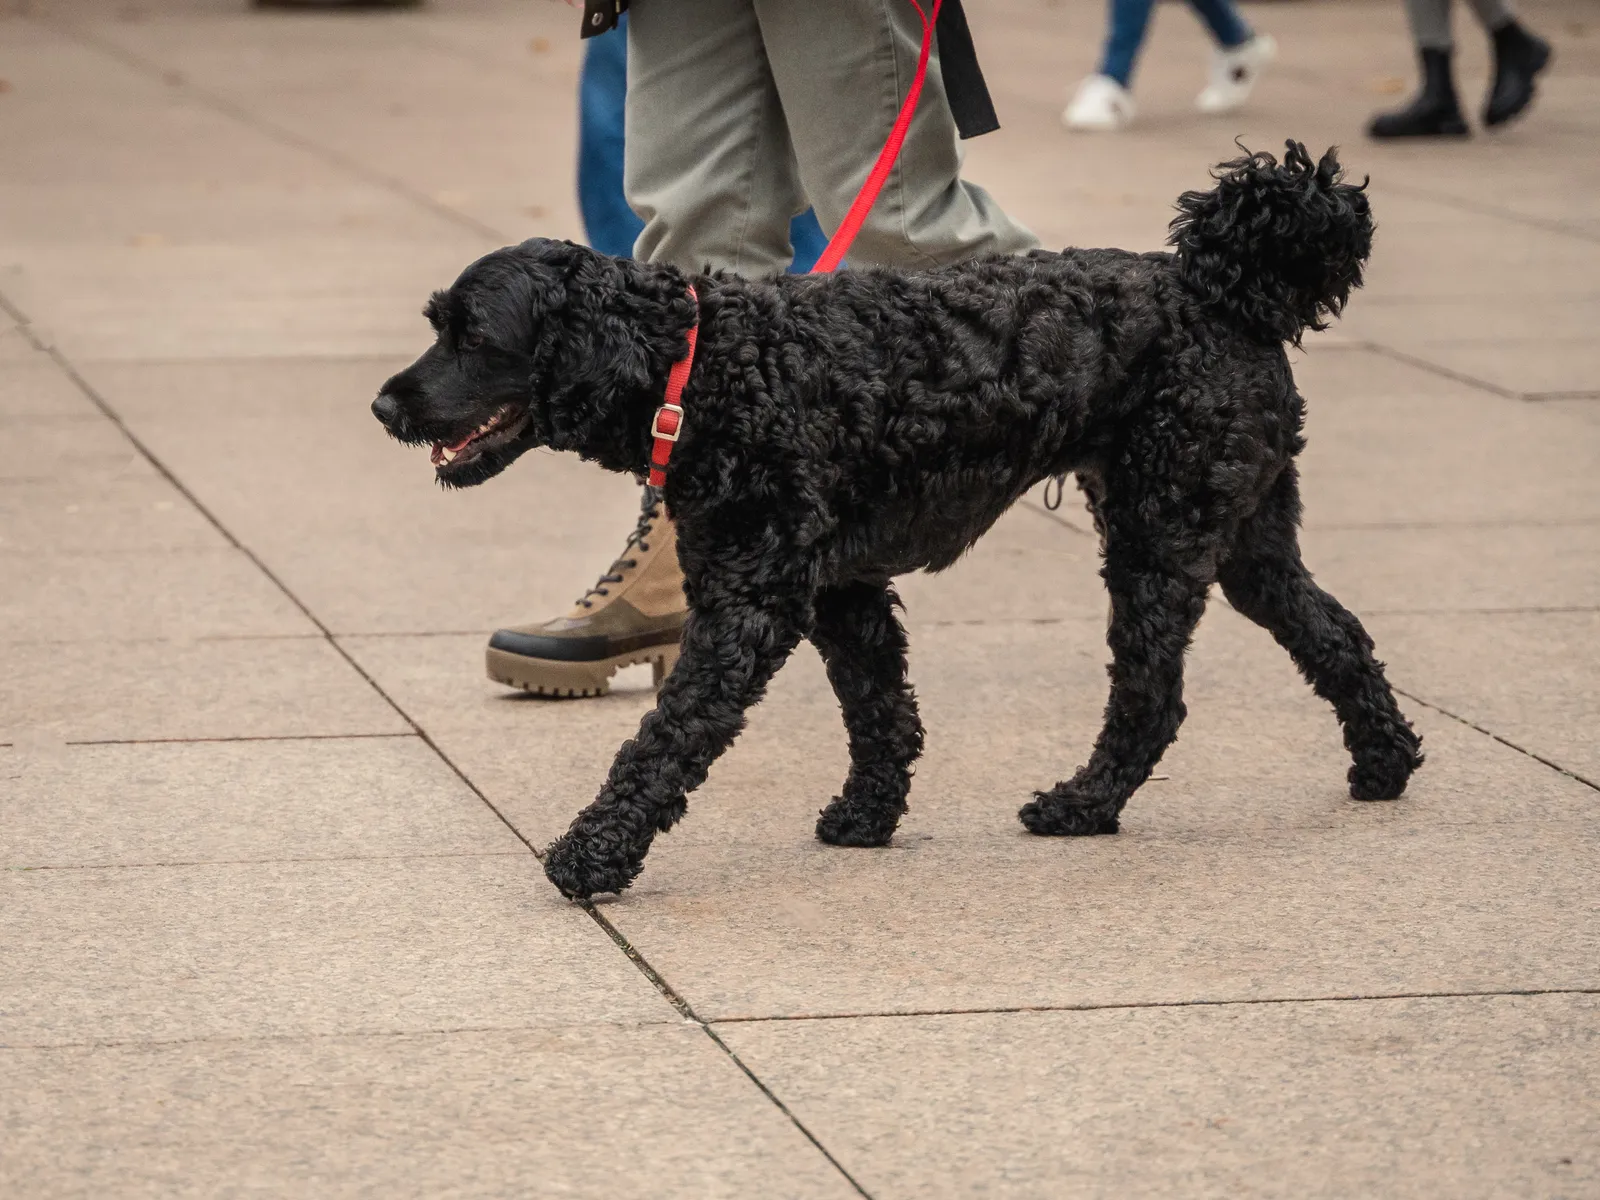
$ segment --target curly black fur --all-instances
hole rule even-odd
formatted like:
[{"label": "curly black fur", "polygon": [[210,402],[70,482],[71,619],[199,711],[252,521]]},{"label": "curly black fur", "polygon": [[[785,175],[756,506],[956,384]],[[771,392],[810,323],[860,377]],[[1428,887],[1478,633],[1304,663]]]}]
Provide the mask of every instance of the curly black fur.
[{"label": "curly black fur", "polygon": [[1269,341],[1299,343],[1306,329],[1321,330],[1342,311],[1351,290],[1362,283],[1362,267],[1370,254],[1373,232],[1365,179],[1360,186],[1344,184],[1334,148],[1314,164],[1302,145],[1290,141],[1281,165],[1265,152],[1249,153],[1218,167],[1216,188],[1205,192],[1189,191],[1179,198],[1170,236],[1183,280],[1215,312]]},{"label": "curly black fur", "polygon": [[1365,195],[1341,182],[1331,151],[1316,167],[1293,142],[1281,166],[1259,153],[1225,166],[1214,192],[1184,196],[1172,254],[1082,250],[983,259],[920,274],[871,269],[760,282],[608,258],[572,244],[535,240],[482,258],[428,308],[439,338],[415,365],[389,380],[373,409],[406,442],[459,443],[492,415],[494,427],[437,472],[452,487],[482,482],[534,445],[569,449],[612,470],[643,474],[667,374],[698,314],[699,346],[683,402],[687,415],[664,492],[676,520],[690,612],[677,665],[634,739],[623,746],[597,799],[547,851],[546,874],[570,897],[624,889],[637,874],[655,835],[671,827],[798,640],[809,637],[823,655],[848,728],[852,766],[841,793],[821,812],[816,835],[835,845],[884,845],[897,827],[922,740],[892,577],[951,565],[1028,489],[1048,476],[1075,471],[1094,500],[1112,601],[1110,700],[1089,762],[1021,809],[1024,826],[1039,834],[1112,834],[1130,794],[1148,777],[1183,721],[1182,661],[1212,583],[1287,649],[1317,693],[1333,704],[1351,754],[1350,792],[1359,799],[1394,799],[1423,759],[1358,620],[1314,584],[1299,555],[1297,475],[1303,411],[1283,345],[1338,311],[1359,279],[1372,231]]}]

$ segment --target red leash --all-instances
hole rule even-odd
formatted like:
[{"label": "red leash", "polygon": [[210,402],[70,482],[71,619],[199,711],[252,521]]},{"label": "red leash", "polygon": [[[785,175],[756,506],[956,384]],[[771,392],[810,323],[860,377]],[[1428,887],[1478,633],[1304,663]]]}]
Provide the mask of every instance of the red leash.
[{"label": "red leash", "polygon": [[[925,10],[919,0],[908,0],[918,13],[923,29],[918,65],[894,125],[872,169],[843,220],[810,273],[831,273],[843,260],[886,183],[906,139],[926,77],[942,0],[932,0],[931,10]],[[648,484],[659,489],[666,481],[665,471],[683,426],[684,412],[680,402],[692,365],[697,337],[698,319],[688,332],[686,354],[671,367],[663,405],[656,412],[652,429],[653,442]],[[698,315],[698,300],[693,288],[688,288]]]},{"label": "red leash", "polygon": [[935,26],[942,0],[933,0],[931,11],[925,11],[918,0],[909,0],[921,19],[923,32],[918,64],[905,100],[888,139],[881,150],[876,162],[843,221],[813,268],[812,273],[832,272],[843,260],[885,184],[906,138],[924,83],[935,35]]}]

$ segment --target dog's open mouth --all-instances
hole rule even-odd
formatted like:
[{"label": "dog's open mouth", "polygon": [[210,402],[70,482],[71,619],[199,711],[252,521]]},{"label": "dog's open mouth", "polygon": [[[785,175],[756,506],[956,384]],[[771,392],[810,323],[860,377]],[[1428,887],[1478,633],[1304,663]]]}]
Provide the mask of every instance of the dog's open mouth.
[{"label": "dog's open mouth", "polygon": [[528,409],[516,404],[506,404],[496,411],[491,417],[452,445],[438,440],[432,443],[431,462],[440,470],[470,462],[492,447],[506,444],[520,434],[527,421]]}]

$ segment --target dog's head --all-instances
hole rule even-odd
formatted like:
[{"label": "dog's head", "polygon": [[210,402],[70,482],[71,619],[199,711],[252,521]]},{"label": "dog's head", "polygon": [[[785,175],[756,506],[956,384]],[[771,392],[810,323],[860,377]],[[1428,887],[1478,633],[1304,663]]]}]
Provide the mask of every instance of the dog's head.
[{"label": "dog's head", "polygon": [[431,444],[437,481],[452,488],[477,485],[500,473],[526,451],[541,446],[574,450],[615,470],[637,470],[641,435],[629,427],[649,420],[650,397],[693,317],[683,284],[672,271],[608,257],[570,243],[536,239],[491,253],[470,265],[448,289],[434,294],[423,311],[435,331],[435,343],[413,364],[386,381],[371,409],[394,438],[410,445]]}]

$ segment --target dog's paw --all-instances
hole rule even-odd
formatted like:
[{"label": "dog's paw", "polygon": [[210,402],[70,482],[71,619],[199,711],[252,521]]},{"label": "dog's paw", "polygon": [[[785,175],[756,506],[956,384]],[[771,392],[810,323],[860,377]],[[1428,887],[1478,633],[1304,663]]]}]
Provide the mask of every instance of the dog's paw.
[{"label": "dog's paw", "polygon": [[1035,793],[1035,799],[1022,807],[1018,814],[1019,820],[1029,832],[1043,836],[1087,836],[1116,834],[1119,830],[1120,804],[1091,798],[1071,791],[1066,785],[1059,785],[1049,791]]},{"label": "dog's paw", "polygon": [[1376,749],[1359,748],[1347,777],[1351,798],[1362,801],[1384,801],[1398,799],[1403,793],[1411,775],[1425,760],[1419,749],[1420,739],[1408,729],[1405,737],[1398,738],[1390,745]]},{"label": "dog's paw", "polygon": [[579,837],[570,832],[552,842],[544,854],[544,869],[547,877],[568,899],[586,899],[596,894],[619,893],[630,885],[642,869],[644,854],[630,851],[620,843],[605,843],[592,838]]},{"label": "dog's paw", "polygon": [[857,797],[836,797],[820,813],[815,832],[818,839],[830,845],[862,847],[880,847],[888,844],[906,807],[904,798],[894,801],[870,801]]}]

